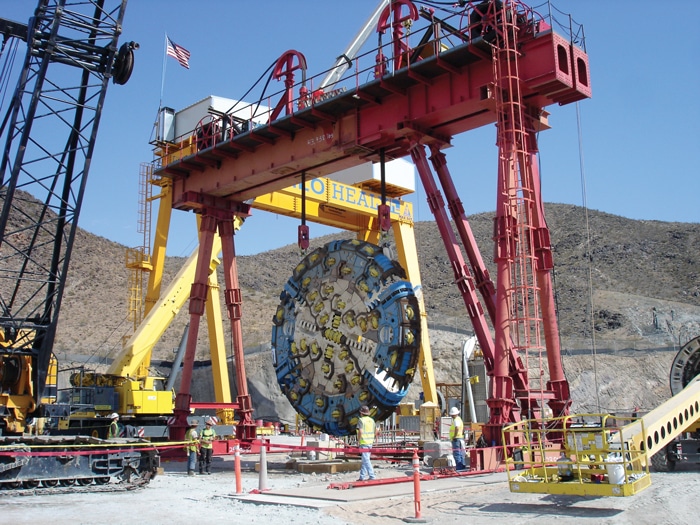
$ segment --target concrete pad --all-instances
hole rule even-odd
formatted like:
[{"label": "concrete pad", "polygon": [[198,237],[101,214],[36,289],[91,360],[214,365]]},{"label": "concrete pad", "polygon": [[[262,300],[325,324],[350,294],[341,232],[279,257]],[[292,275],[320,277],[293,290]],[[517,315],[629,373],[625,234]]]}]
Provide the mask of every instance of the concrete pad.
[{"label": "concrete pad", "polygon": [[258,494],[254,494],[219,496],[234,499],[249,503],[269,505],[286,505],[307,508],[312,508],[317,509],[337,505],[338,502],[319,499],[301,499],[298,497],[267,493],[262,493]]},{"label": "concrete pad", "polygon": [[[414,488],[412,476],[406,476],[406,481],[384,484],[358,485],[345,490],[334,490],[317,486],[272,490],[261,493],[231,496],[241,501],[262,504],[282,504],[318,508],[360,501],[388,499],[399,497],[413,498]],[[440,492],[466,488],[486,484],[507,482],[507,477],[505,473],[495,473],[470,476],[458,476],[433,480],[421,480],[420,493]]]}]

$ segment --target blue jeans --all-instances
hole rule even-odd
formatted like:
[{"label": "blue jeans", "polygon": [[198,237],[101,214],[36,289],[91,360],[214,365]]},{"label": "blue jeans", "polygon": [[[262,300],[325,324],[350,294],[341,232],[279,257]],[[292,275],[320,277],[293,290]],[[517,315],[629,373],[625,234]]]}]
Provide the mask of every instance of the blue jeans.
[{"label": "blue jeans", "polygon": [[465,468],[464,447],[464,443],[462,439],[453,439],[451,443],[452,443],[452,451],[455,462],[456,468],[461,470]]},{"label": "blue jeans", "polygon": [[375,475],[373,469],[370,459],[371,453],[371,445],[362,445],[359,447],[361,450],[361,467],[359,477],[362,480],[371,479],[375,479]]},{"label": "blue jeans", "polygon": [[188,472],[190,471],[195,472],[198,456],[196,449],[195,451],[189,451],[188,454],[188,461],[187,468]]}]

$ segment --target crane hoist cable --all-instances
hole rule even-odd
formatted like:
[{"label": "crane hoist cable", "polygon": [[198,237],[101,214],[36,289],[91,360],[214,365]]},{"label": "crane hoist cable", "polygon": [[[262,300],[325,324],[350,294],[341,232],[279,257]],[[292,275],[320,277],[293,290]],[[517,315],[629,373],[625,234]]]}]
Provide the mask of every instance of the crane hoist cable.
[{"label": "crane hoist cable", "polygon": [[588,294],[590,321],[591,339],[591,347],[593,359],[594,382],[596,395],[596,403],[599,413],[601,409],[600,405],[598,373],[597,368],[597,354],[595,332],[595,322],[593,308],[592,264],[590,223],[587,202],[585,169],[581,125],[581,115],[579,102],[575,102],[576,111],[577,131],[579,158],[580,175],[582,196],[582,204],[584,211],[585,220],[587,261],[588,277]]}]

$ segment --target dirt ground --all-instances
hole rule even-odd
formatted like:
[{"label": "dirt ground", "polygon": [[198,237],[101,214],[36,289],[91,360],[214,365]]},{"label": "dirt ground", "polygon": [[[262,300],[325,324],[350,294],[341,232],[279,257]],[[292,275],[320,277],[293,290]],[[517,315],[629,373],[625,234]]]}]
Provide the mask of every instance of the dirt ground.
[{"label": "dirt ground", "polygon": [[[317,508],[319,500],[300,500],[297,505],[263,504],[243,501],[235,497],[235,477],[232,460],[216,458],[211,475],[187,477],[183,462],[163,463],[164,472],[143,489],[100,493],[14,496],[8,491],[0,491],[1,522],[16,525],[47,523],[93,524],[99,522],[114,525],[153,524],[230,523],[260,523],[338,525],[372,525],[402,523],[416,517],[412,494],[385,498],[377,488],[348,489],[366,491],[353,501]],[[431,490],[429,481],[421,488],[421,516],[426,522],[444,525],[469,523],[500,524],[515,520],[519,523],[555,524],[670,524],[674,525],[695,524],[700,513],[700,478],[697,465],[687,465],[672,473],[652,473],[652,486],[635,496],[624,498],[603,498],[509,493],[505,474],[494,474],[472,479],[461,488],[443,491]],[[300,474],[295,471],[267,470],[266,487],[275,492],[311,487],[315,498],[322,498],[330,483],[356,480],[357,472],[330,475]],[[375,469],[379,479],[410,474],[410,467],[376,461]],[[247,494],[258,489],[261,479],[259,473],[249,470],[242,473],[242,493]]]}]

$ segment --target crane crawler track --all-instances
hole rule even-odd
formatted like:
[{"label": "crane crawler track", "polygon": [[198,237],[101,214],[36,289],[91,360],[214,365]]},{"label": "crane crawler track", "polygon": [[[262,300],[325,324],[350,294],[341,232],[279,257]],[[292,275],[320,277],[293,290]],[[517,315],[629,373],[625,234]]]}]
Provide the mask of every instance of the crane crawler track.
[{"label": "crane crawler track", "polygon": [[[0,438],[0,489],[15,492],[28,491],[33,494],[39,491],[59,492],[63,489],[74,490],[78,488],[93,491],[97,489],[120,490],[147,484],[157,473],[160,460],[158,452],[148,441],[138,438],[118,438],[107,440],[85,436],[8,436]],[[123,485],[122,489],[115,489],[119,485]]]},{"label": "crane crawler track", "polygon": [[126,492],[141,489],[146,487],[152,478],[147,477],[134,479],[128,482],[121,482],[101,484],[93,480],[91,484],[87,485],[78,485],[75,479],[72,484],[59,485],[54,487],[46,486],[40,486],[35,488],[31,488],[21,485],[15,488],[12,483],[2,483],[0,490],[0,501],[7,497],[24,496],[37,496],[48,495],[71,494],[106,493]]}]

